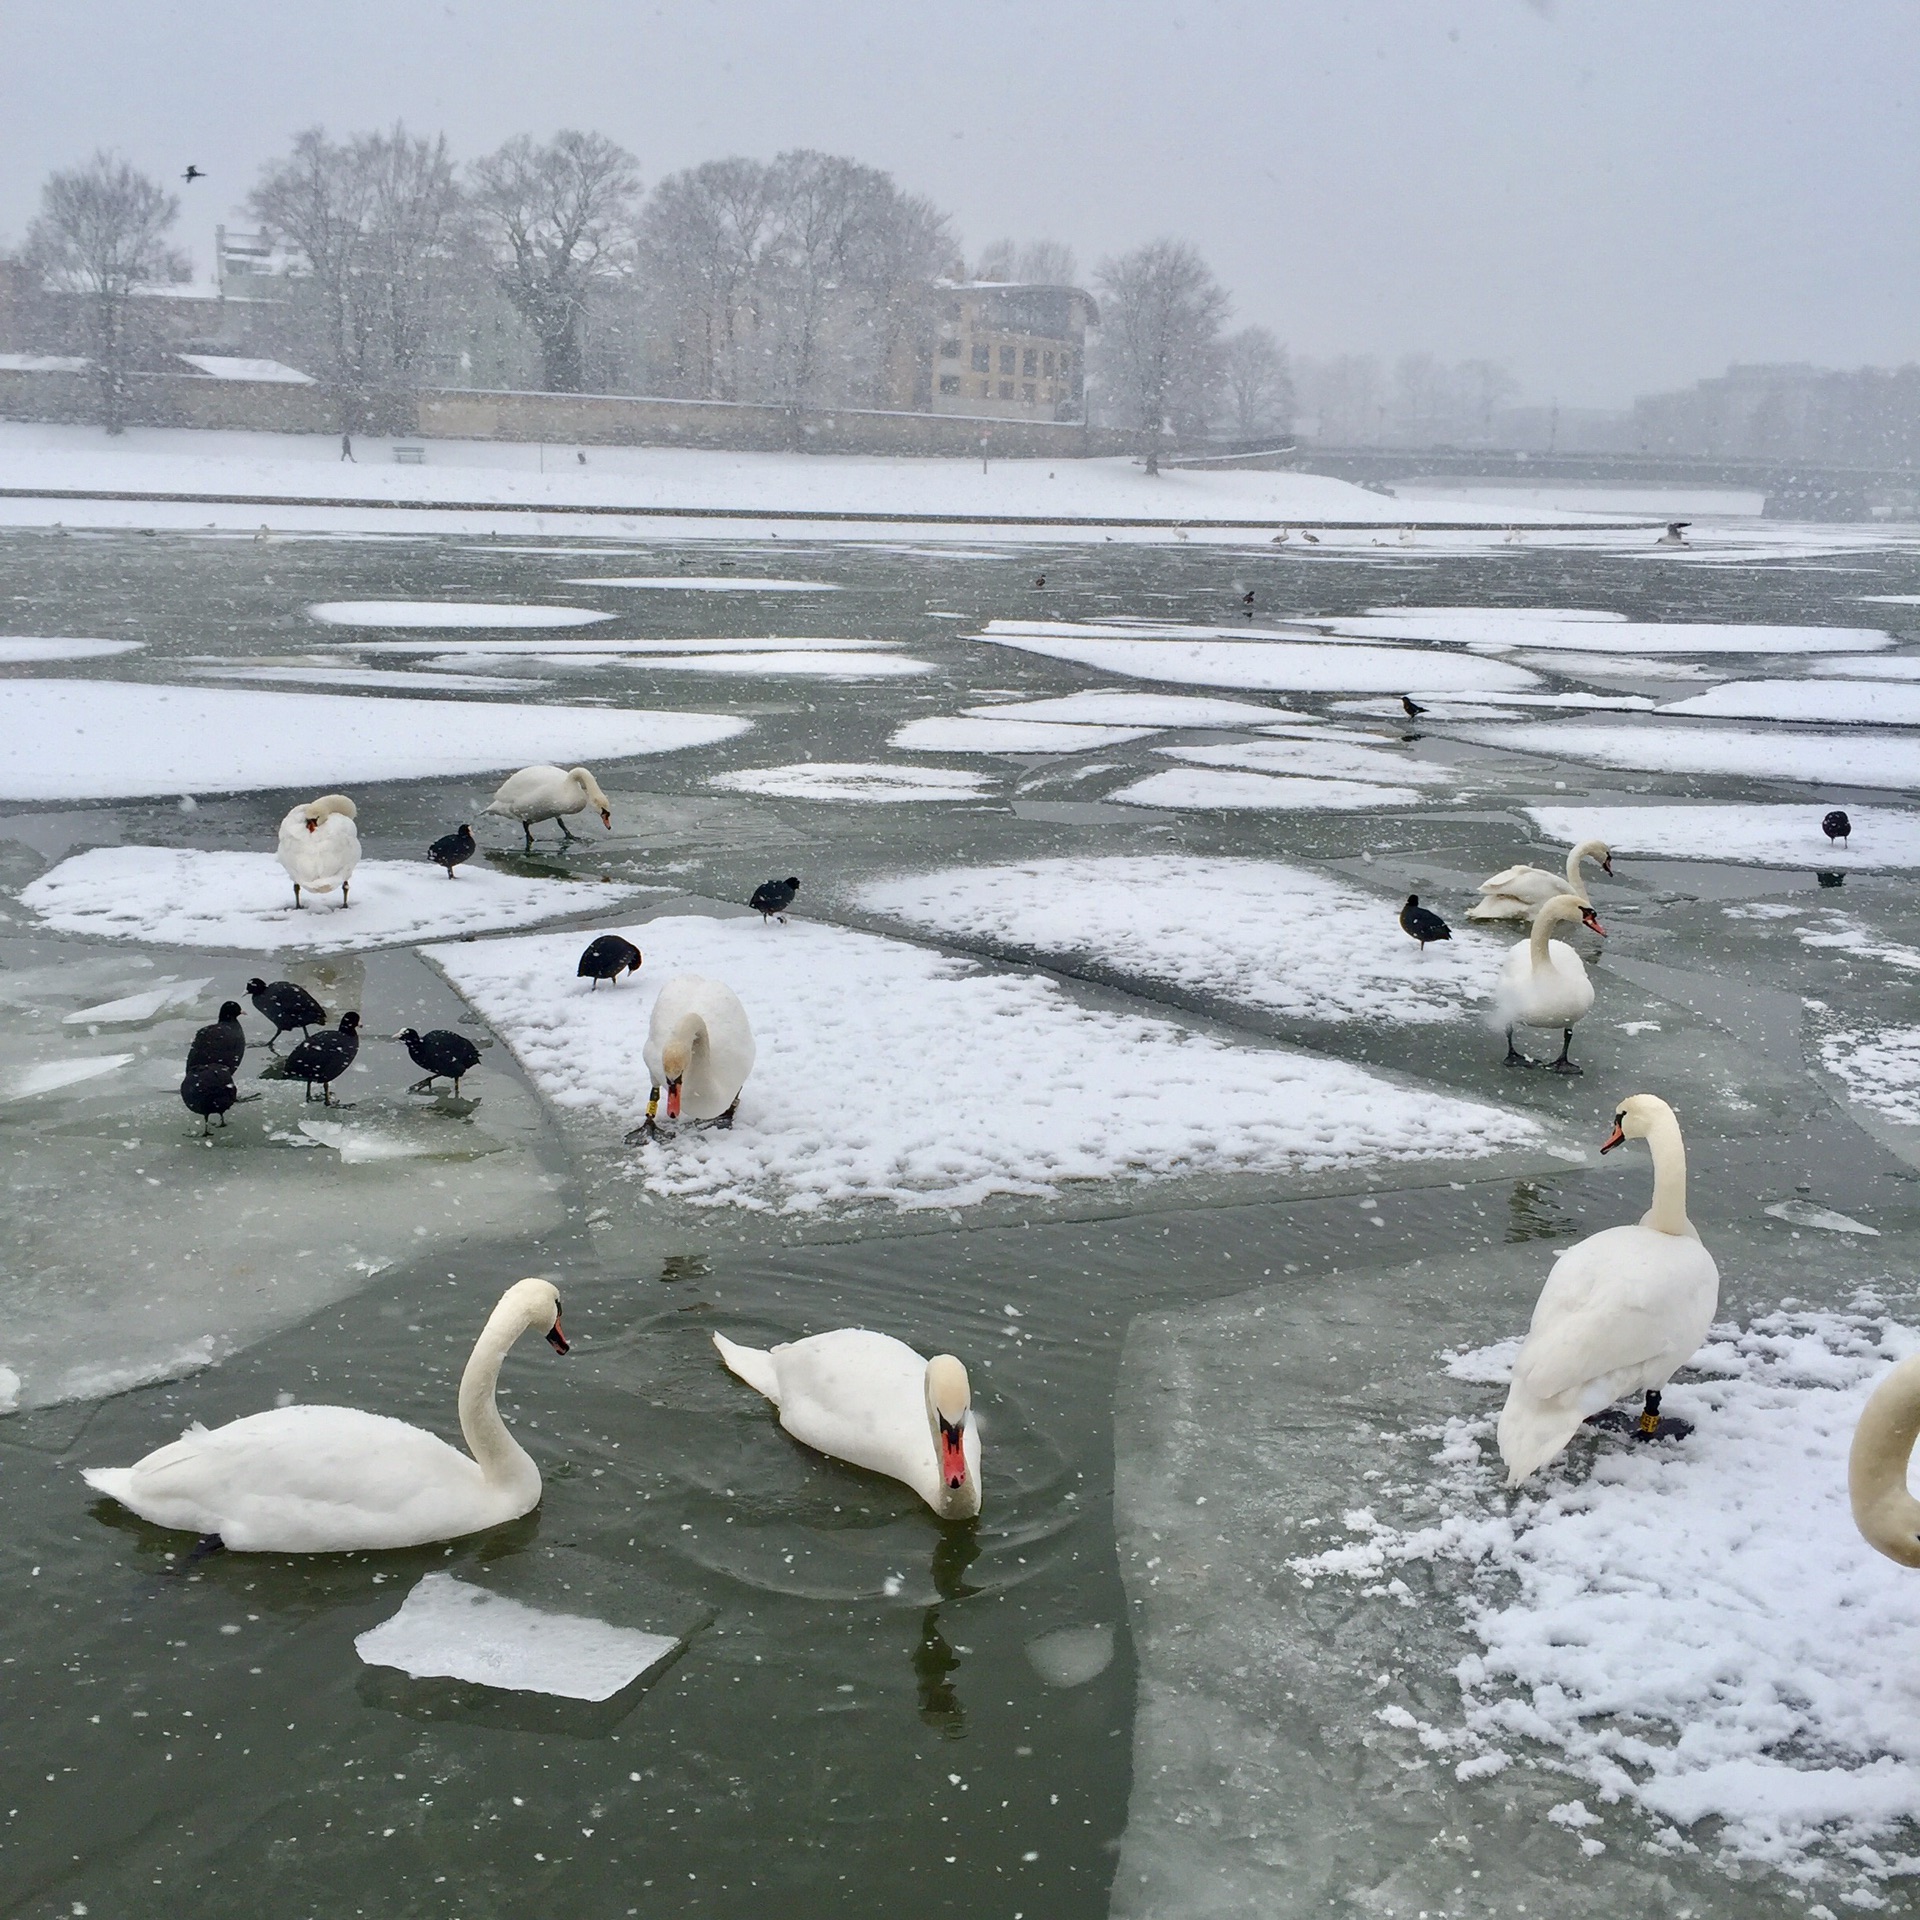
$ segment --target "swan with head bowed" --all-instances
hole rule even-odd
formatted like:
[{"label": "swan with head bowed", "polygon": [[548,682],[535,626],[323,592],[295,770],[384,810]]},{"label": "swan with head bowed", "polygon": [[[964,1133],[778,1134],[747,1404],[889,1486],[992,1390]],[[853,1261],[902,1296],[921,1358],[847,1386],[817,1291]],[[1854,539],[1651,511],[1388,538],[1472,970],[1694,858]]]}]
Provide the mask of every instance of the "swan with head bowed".
[{"label": "swan with head bowed", "polygon": [[349,904],[349,882],[361,854],[356,825],[357,809],[352,799],[340,794],[328,794],[291,809],[279,826],[277,857],[292,879],[296,909],[301,905],[302,890],[323,894],[339,888],[343,907]]},{"label": "swan with head bowed", "polygon": [[[1610,877],[1613,873],[1609,845],[1597,839],[1587,839],[1574,846],[1567,857],[1565,877],[1530,865],[1514,865],[1482,882],[1477,890],[1481,897],[1468,909],[1467,918],[1482,921],[1509,919],[1530,920],[1540,907],[1560,895],[1570,895],[1587,908],[1592,904],[1581,870],[1583,860],[1594,859]],[[1594,932],[1603,933],[1596,920],[1588,922]]]},{"label": "swan with head bowed", "polygon": [[479,1336],[461,1380],[457,1411],[471,1457],[432,1434],[396,1419],[342,1407],[294,1405],[248,1416],[211,1430],[198,1425],[128,1468],[86,1468],[86,1481],[154,1525],[196,1532],[237,1551],[307,1553],[404,1548],[457,1538],[517,1519],[540,1503],[541,1471],[507,1430],[496,1407],[496,1385],[504,1357],[525,1332],[539,1329],[559,1354],[568,1352],[557,1289],[546,1279],[529,1277],[506,1289]]},{"label": "swan with head bowed", "polygon": [[[1640,1439],[1678,1437],[1690,1429],[1660,1415],[1661,1387],[1704,1341],[1718,1305],[1718,1269],[1686,1213],[1686,1161],[1681,1129],[1669,1104],[1655,1096],[1639,1093],[1620,1102],[1603,1154],[1631,1139],[1646,1138],[1655,1170],[1652,1206],[1639,1222],[1607,1228],[1563,1251],[1540,1293],[1498,1425],[1498,1446],[1515,1486],[1557,1455],[1583,1423],[1632,1428]],[[1645,1395],[1638,1417],[1609,1412],[1614,1402],[1635,1392]]]},{"label": "swan with head bowed", "polygon": [[1920,1358],[1919,1354],[1897,1364],[1876,1386],[1858,1420],[1850,1453],[1848,1477],[1851,1508],[1855,1523],[1867,1543],[1884,1555],[1908,1567],[1920,1567],[1920,1503],[1908,1491],[1908,1466],[1920,1429]]},{"label": "swan with head bowed", "polygon": [[667,1118],[731,1128],[743,1089],[756,1057],[755,1039],[743,1005],[728,986],[695,974],[680,974],[666,981],[653,1006],[643,1053],[652,1080],[645,1122],[625,1137],[633,1145],[658,1134],[657,1117],[662,1088],[667,1094]]},{"label": "swan with head bowed", "polygon": [[763,1350],[740,1346],[715,1332],[714,1343],[727,1367],[777,1407],[782,1428],[805,1446],[907,1484],[944,1520],[969,1519],[981,1512],[980,1440],[970,1409],[970,1389],[965,1367],[951,1354],[925,1358],[897,1338],[863,1329],[841,1329]]},{"label": "swan with head bowed", "polygon": [[1573,1026],[1593,1007],[1594,990],[1580,956],[1564,943],[1549,937],[1552,926],[1577,921],[1601,931],[1592,909],[1568,894],[1549,901],[1536,912],[1530,937],[1512,947],[1503,965],[1494,996],[1496,1022],[1505,1027],[1508,1066],[1536,1065],[1513,1046],[1513,1029],[1517,1025],[1563,1030],[1563,1045],[1560,1055],[1550,1063],[1550,1071],[1577,1076],[1583,1070],[1569,1058]]},{"label": "swan with head bowed", "polygon": [[610,804],[591,771],[581,766],[566,770],[550,765],[533,765],[515,773],[502,783],[482,812],[521,822],[528,852],[533,846],[532,825],[554,819],[566,841],[577,838],[567,826],[566,819],[591,807],[598,813],[606,830],[611,830]]}]

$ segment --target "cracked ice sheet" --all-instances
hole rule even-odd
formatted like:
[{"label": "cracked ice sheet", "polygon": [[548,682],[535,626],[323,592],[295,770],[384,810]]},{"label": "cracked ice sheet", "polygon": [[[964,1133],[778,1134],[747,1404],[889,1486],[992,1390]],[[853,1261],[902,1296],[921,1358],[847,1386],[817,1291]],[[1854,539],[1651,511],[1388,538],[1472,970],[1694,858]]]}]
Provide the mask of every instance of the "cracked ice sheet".
[{"label": "cracked ice sheet", "polygon": [[1155,728],[984,718],[961,715],[926,717],[908,722],[894,732],[889,743],[897,750],[918,752],[1008,754],[1065,754],[1118,745],[1150,736]]},{"label": "cracked ice sheet", "polygon": [[710,745],[750,729],[746,720],[716,714],[157,685],[88,679],[0,681],[0,798],[25,800],[124,798],[173,793],[206,794],[277,788],[336,789],[358,782],[433,778],[514,768],[549,758],[568,766]]},{"label": "cracked ice sheet", "polygon": [[1152,856],[1037,861],[1018,865],[950,868],[867,883],[854,896],[863,909],[929,932],[991,940],[1056,962],[1089,963],[1293,1018],[1338,1021],[1373,1019],[1421,1024],[1457,1019],[1491,992],[1508,945],[1461,928],[1451,942],[1421,950],[1400,930],[1392,902],[1309,870],[1266,861]]},{"label": "cracked ice sheet", "polygon": [[1237,768],[1260,773],[1423,785],[1466,785],[1463,769],[1416,759],[1403,749],[1350,745],[1331,740],[1309,739],[1276,739],[1155,749],[1161,755],[1200,766]]},{"label": "cracked ice sheet", "polygon": [[1718,718],[1906,726],[1920,725],[1920,687],[1871,681],[1845,680],[1771,680],[1731,681],[1661,708],[1662,713]]},{"label": "cracked ice sheet", "polygon": [[421,600],[389,601],[369,600],[317,603],[307,607],[308,617],[325,624],[354,627],[459,629],[568,627],[600,622],[614,617],[608,612],[563,606]]},{"label": "cracked ice sheet", "polygon": [[968,770],[861,763],[802,762],[767,768],[745,769],[713,776],[707,784],[717,789],[768,797],[872,803],[978,800],[995,785],[990,775]]},{"label": "cracked ice sheet", "polygon": [[1605,840],[1615,856],[1632,855],[1818,870],[1920,868],[1920,813],[1871,806],[1849,809],[1853,830],[1849,845],[1829,840],[1821,828],[1822,809],[1816,806],[1784,804],[1722,805],[1675,804],[1639,806],[1530,806],[1524,809],[1548,839],[1573,844],[1590,837]]},{"label": "cracked ice sheet", "polygon": [[143,642],[105,639],[13,636],[0,638],[0,665],[17,665],[43,661],[72,660],[107,657],[137,650],[144,646]]},{"label": "cracked ice sheet", "polygon": [[23,889],[20,901],[56,929],[103,938],[135,938],[178,946],[261,952],[359,950],[451,934],[525,926],[564,915],[591,911],[631,894],[633,887],[520,878],[468,863],[453,881],[431,865],[363,859],[351,877],[351,904],[342,908],[336,894],[306,895],[307,905],[294,908],[287,874],[273,854],[125,846],[94,849],[67,859]]},{"label": "cracked ice sheet", "polygon": [[1262,726],[1283,717],[1296,723],[1314,718],[1277,703],[1259,704],[1212,697],[1111,690],[1094,690],[1070,695],[992,703],[964,709],[966,717],[993,720],[1105,725],[1145,728],[1236,729]]},{"label": "cracked ice sheet", "polygon": [[1820,1041],[1822,1064],[1843,1083],[1849,1099],[1900,1125],[1920,1126],[1920,1026],[1871,1030],[1845,1029]]},{"label": "cracked ice sheet", "polygon": [[[771,932],[756,920],[669,916],[627,931],[647,956],[637,988],[594,993],[572,976],[581,938],[568,934],[436,947],[428,955],[505,1039],[544,1095],[613,1143],[644,1115],[649,1077],[641,1052],[652,1002],[664,981],[689,970],[723,980],[742,998],[760,1048],[731,1131],[693,1130],[632,1150],[633,1176],[660,1197],[802,1215],[836,1204],[882,1201],[902,1209],[975,1205],[994,1195],[1053,1196],[1065,1182],[1251,1173],[1308,1173],[1380,1163],[1479,1157],[1543,1139],[1537,1122],[1516,1113],[1398,1084],[1355,1067],[1278,1048],[1229,1044],[1165,1020],[1083,1007],[1044,976],[990,969],[891,939],[801,921]],[[927,1098],[929,1065],[938,1067],[938,1098]]]},{"label": "cracked ice sheet", "polygon": [[1847,1507],[1847,1454],[1863,1402],[1891,1364],[1920,1348],[1920,1332],[1873,1313],[1775,1312],[1743,1331],[1721,1326],[1696,1357],[1688,1380],[1667,1390],[1666,1410],[1697,1423],[1681,1450],[1576,1445],[1591,1471],[1570,1472],[1563,1458],[1514,1497],[1503,1492],[1492,1442],[1497,1390],[1516,1343],[1450,1357],[1455,1376],[1495,1386],[1482,1413],[1447,1420],[1404,1525],[1357,1506],[1343,1520],[1350,1542],[1289,1562],[1299,1580],[1350,1582],[1383,1610],[1411,1604],[1393,1591],[1397,1569],[1424,1562],[1440,1570],[1479,1652],[1458,1666],[1460,1724],[1432,1729],[1450,1749],[1542,1752],[1611,1801],[1624,1801],[1658,1824],[1720,1823],[1694,1838],[1723,1863],[1758,1863],[1802,1883],[1846,1884],[1849,1898],[1903,1871],[1879,1846],[1908,1854],[1920,1808],[1920,1682],[1887,1652],[1920,1638],[1920,1581],[1863,1545]]},{"label": "cracked ice sheet", "polygon": [[1544,722],[1521,725],[1472,725],[1450,736],[1492,747],[1582,763],[1639,771],[1721,775],[1760,781],[1902,789],[1920,786],[1920,740],[1873,734],[1862,735],[1676,723],[1606,726],[1567,722]]},{"label": "cracked ice sheet", "polygon": [[1892,645],[1891,636],[1878,629],[1715,623],[1650,623],[1587,610],[1559,613],[1549,609],[1376,608],[1361,616],[1343,617],[1326,623],[1337,633],[1357,638],[1617,654],[1675,654],[1854,653]]},{"label": "cracked ice sheet", "polygon": [[1244,771],[1189,767],[1154,774],[1105,796],[1109,802],[1140,807],[1179,810],[1220,809],[1262,811],[1343,811],[1418,805],[1430,797],[1413,788],[1331,779],[1321,776],[1276,776]]}]

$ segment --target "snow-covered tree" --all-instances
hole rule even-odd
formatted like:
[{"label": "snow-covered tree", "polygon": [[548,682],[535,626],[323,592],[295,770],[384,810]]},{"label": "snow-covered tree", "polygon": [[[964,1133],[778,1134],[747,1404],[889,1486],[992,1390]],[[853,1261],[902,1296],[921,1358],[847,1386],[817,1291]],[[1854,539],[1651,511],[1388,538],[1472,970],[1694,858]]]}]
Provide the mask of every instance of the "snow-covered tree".
[{"label": "snow-covered tree", "polygon": [[1221,387],[1229,430],[1240,438],[1251,438],[1266,434],[1284,434],[1290,430],[1294,407],[1294,394],[1287,351],[1266,327],[1250,326],[1236,331],[1221,343],[1219,360]]},{"label": "snow-covered tree", "polygon": [[1182,241],[1160,239],[1102,263],[1095,280],[1104,297],[1100,341],[1101,386],[1123,425],[1140,434],[1148,473],[1156,473],[1162,437],[1170,431],[1189,431],[1204,425],[1219,375],[1218,342],[1231,301],[1194,248]]}]

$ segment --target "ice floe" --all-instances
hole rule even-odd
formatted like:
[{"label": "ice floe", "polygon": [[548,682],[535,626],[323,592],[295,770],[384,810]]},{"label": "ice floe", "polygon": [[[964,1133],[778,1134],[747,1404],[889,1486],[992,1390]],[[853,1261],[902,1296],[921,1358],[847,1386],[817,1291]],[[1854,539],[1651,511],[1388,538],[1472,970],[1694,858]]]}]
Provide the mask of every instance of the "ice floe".
[{"label": "ice floe", "polygon": [[1807,669],[1810,674],[1818,677],[1877,681],[1920,681],[1920,655],[1896,655],[1827,657],[1809,661]]},{"label": "ice floe", "polygon": [[1920,813],[1873,807],[1851,808],[1852,837],[1847,845],[1829,840],[1822,830],[1823,808],[1810,804],[1594,806],[1539,805],[1524,809],[1549,840],[1571,844],[1590,837],[1606,841],[1616,857],[1634,855],[1804,869],[1920,869]]},{"label": "ice floe", "polygon": [[749,676],[869,679],[913,677],[934,671],[930,663],[902,654],[842,649],[810,649],[802,650],[717,651],[647,657],[624,663],[642,671],[684,671]]},{"label": "ice floe", "polygon": [[1236,768],[1262,773],[1424,785],[1465,785],[1461,769],[1415,758],[1404,749],[1355,745],[1308,737],[1158,748],[1158,754],[1195,765]]},{"label": "ice floe", "polygon": [[1674,654],[1858,652],[1891,645],[1890,635],[1876,629],[1692,622],[1658,623],[1635,621],[1589,610],[1438,608],[1404,609],[1376,608],[1361,616],[1337,618],[1326,623],[1336,631],[1353,637],[1575,652]]},{"label": "ice floe", "polygon": [[1909,726],[1920,725],[1920,686],[1846,680],[1773,680],[1731,681],[1662,708],[1662,713],[1717,718]]},{"label": "ice floe", "polygon": [[1188,767],[1155,774],[1105,796],[1109,801],[1133,806],[1173,809],[1343,811],[1419,804],[1426,797],[1414,788],[1317,777],[1277,777],[1251,772]]},{"label": "ice floe", "polygon": [[1899,1125],[1920,1126],[1920,1027],[1908,1026],[1866,1030],[1849,1028],[1822,1038],[1820,1045],[1822,1064],[1843,1083],[1849,1098]]},{"label": "ice floe", "polygon": [[712,776],[707,785],[719,789],[768,797],[877,803],[975,800],[993,788],[992,776],[969,770],[901,766],[882,763],[804,762],[775,767],[739,770]]},{"label": "ice floe", "polygon": [[86,638],[0,636],[0,665],[15,665],[41,662],[109,657],[139,650],[145,643],[136,641]]},{"label": "ice floe", "polygon": [[416,1678],[448,1678],[497,1688],[588,1701],[605,1701],[673,1654],[681,1644],[676,1638],[615,1626],[595,1618],[537,1609],[462,1581],[448,1573],[428,1573],[413,1587],[396,1615],[356,1637],[355,1649],[366,1664],[396,1668]]},{"label": "ice floe", "polygon": [[964,709],[969,717],[1027,722],[1109,725],[1137,728],[1171,728],[1204,729],[1257,727],[1282,719],[1298,721],[1311,718],[1279,704],[1258,704],[1206,696],[1094,690],[1069,695],[991,703]]},{"label": "ice floe", "polygon": [[1009,754],[1065,754],[1118,745],[1149,736],[1155,729],[1145,727],[984,718],[960,715],[926,717],[909,722],[894,732],[890,743],[895,749],[919,752]]},{"label": "ice floe", "polygon": [[23,1099],[60,1091],[115,1072],[138,1058],[130,1052],[72,1057],[30,1065],[15,1070],[0,1085],[0,1099]]},{"label": "ice floe", "polygon": [[595,587],[728,593],[737,592],[775,593],[829,593],[843,590],[835,583],[731,575],[715,576],[674,575],[660,576],[629,575],[573,578],[563,580],[561,584]]},{"label": "ice floe", "polygon": [[1396,902],[1303,868],[1260,860],[1146,856],[1047,860],[1009,865],[956,867],[880,880],[861,886],[854,897],[863,909],[929,932],[987,940],[1026,952],[1153,980],[1269,1012],[1306,1020],[1430,1023],[1456,1018],[1490,992],[1509,943],[1459,928],[1453,941],[1421,951],[1398,927]]},{"label": "ice floe", "polygon": [[1583,763],[1650,772],[1692,773],[1826,786],[1905,788],[1920,786],[1920,741],[1890,736],[1726,727],[1681,722],[1612,726],[1550,721],[1521,725],[1465,727],[1455,736],[1489,746]]},{"label": "ice floe", "polygon": [[196,665],[190,670],[200,678],[233,679],[285,685],[346,686],[369,690],[423,691],[494,691],[535,687],[546,684],[543,680],[502,675],[484,676],[460,673],[330,665],[246,663],[233,665]]},{"label": "ice floe", "polygon": [[1066,1690],[1086,1684],[1107,1670],[1115,1654],[1115,1629],[1109,1624],[1054,1629],[1027,1642],[1026,1651],[1030,1665],[1046,1685]]},{"label": "ice floe", "polygon": [[[1229,1044],[1160,1019],[1085,1008],[1045,976],[989,969],[904,942],[804,921],[770,932],[757,921],[668,916],[629,931],[647,955],[639,991],[591,994],[574,976],[578,935],[538,936],[429,948],[429,955],[511,1046],[533,1080],[555,1104],[606,1131],[610,1146],[644,1114],[649,1080],[641,1049],[658,984],[685,970],[726,981],[744,1002],[760,1049],[731,1131],[694,1130],[631,1150],[633,1176],[659,1197],[804,1214],[835,1203],[888,1202],[899,1208],[968,1206],[1001,1195],[1052,1196],[1064,1182],[1334,1169],[1381,1162],[1480,1156],[1541,1138],[1538,1124],[1520,1114],[1388,1081],[1365,1070],[1275,1047]],[[938,1099],[926,1098],[929,1071],[938,1072]]]},{"label": "ice floe", "polygon": [[173,1009],[195,1004],[213,983],[212,977],[183,980],[173,976],[167,976],[154,987],[136,994],[71,1011],[63,1016],[62,1024],[92,1026],[141,1024]]},{"label": "ice floe", "polygon": [[469,863],[453,881],[430,865],[364,859],[353,874],[351,904],[293,906],[287,876],[272,853],[122,846],[92,849],[67,859],[22,890],[21,902],[61,931],[107,938],[138,938],[179,946],[265,952],[288,950],[345,951],[460,933],[526,926],[558,916],[593,911],[632,892],[627,886],[521,878]]},{"label": "ice floe", "polygon": [[308,617],[326,624],[353,627],[466,629],[571,627],[600,622],[614,617],[609,612],[563,606],[423,600],[317,602],[307,607]]},{"label": "ice floe", "polygon": [[[1491,1443],[1496,1410],[1447,1421],[1419,1513],[1396,1525],[1359,1506],[1345,1516],[1351,1542],[1290,1563],[1302,1580],[1351,1579],[1388,1608],[1414,1603],[1394,1590],[1396,1568],[1422,1561],[1447,1569],[1462,1623],[1481,1648],[1457,1666],[1460,1725],[1434,1728],[1433,1748],[1463,1755],[1455,1774],[1472,1780],[1494,1753],[1532,1752],[1651,1818],[1637,1837],[1669,1848],[1705,1820],[1696,1842],[1722,1858],[1763,1864],[1802,1882],[1853,1882],[1841,1898],[1863,1908],[1885,1904],[1875,1887],[1912,1869],[1900,1849],[1879,1850],[1920,1813],[1920,1717],[1908,1664],[1891,1654],[1920,1640],[1920,1580],[1868,1549],[1855,1530],[1847,1502],[1847,1454],[1864,1398],[1893,1362],[1920,1347],[1915,1331],[1874,1313],[1777,1312],[1711,1338],[1665,1404],[1696,1428],[1675,1450],[1601,1444],[1583,1477],[1558,1468],[1540,1488],[1504,1493]],[[1499,1375],[1501,1350],[1459,1357],[1453,1370],[1471,1381]]]},{"label": "ice floe", "polygon": [[398,641],[394,640],[329,643],[337,649],[369,658],[390,655],[429,654],[442,659],[529,656],[557,662],[578,659],[600,664],[615,657],[634,655],[744,654],[758,652],[814,651],[851,652],[893,650],[899,643],[882,639],[829,637],[717,637],[674,639],[616,639],[597,636],[589,639],[457,640]]},{"label": "ice floe", "polygon": [[90,679],[0,681],[0,798],[27,800],[118,798],[171,793],[204,794],[266,788],[339,788],[365,782],[476,773],[543,761],[596,762],[707,745],[749,730],[750,721],[716,714],[159,685]]}]

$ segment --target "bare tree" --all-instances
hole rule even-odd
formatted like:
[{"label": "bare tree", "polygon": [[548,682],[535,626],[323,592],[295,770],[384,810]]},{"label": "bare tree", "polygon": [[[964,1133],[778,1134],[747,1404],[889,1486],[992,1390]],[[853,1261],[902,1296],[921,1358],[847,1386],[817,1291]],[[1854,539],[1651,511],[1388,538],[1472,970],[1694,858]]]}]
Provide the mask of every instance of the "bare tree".
[{"label": "bare tree", "polygon": [[1229,423],[1236,434],[1244,438],[1289,430],[1294,409],[1294,394],[1286,350],[1267,328],[1249,325],[1221,342],[1220,365]]},{"label": "bare tree", "polygon": [[576,393],[583,385],[582,323],[592,287],[618,273],[626,257],[640,184],[634,157],[602,135],[563,130],[543,147],[520,135],[472,167],[472,198],[490,237],[502,290],[537,337],[547,391]]},{"label": "bare tree", "polygon": [[390,133],[365,136],[354,144],[369,181],[370,268],[378,277],[384,298],[386,349],[394,381],[405,386],[414,382],[426,351],[435,299],[445,281],[464,211],[445,137],[414,138],[397,122]]},{"label": "bare tree", "polygon": [[109,435],[124,432],[127,367],[131,350],[129,312],[132,296],[138,287],[185,279],[189,270],[186,258],[164,240],[178,215],[178,199],[119,157],[101,150],[83,167],[52,174],[42,188],[41,209],[28,230],[25,258],[48,284],[87,297],[101,421]]},{"label": "bare tree", "polygon": [[1208,416],[1210,391],[1218,380],[1218,337],[1231,302],[1195,249],[1184,242],[1163,238],[1103,262],[1095,279],[1105,297],[1100,340],[1105,379],[1125,425],[1140,433],[1148,473],[1157,473],[1161,439],[1172,427],[1184,429]]},{"label": "bare tree", "polygon": [[868,377],[871,403],[882,408],[899,400],[903,350],[913,348],[910,363],[915,370],[932,356],[933,282],[955,251],[949,220],[925,197],[900,193],[885,175],[871,194],[853,254],[852,279],[863,301],[873,351]]},{"label": "bare tree", "polygon": [[1003,237],[984,246],[972,270],[972,277],[981,281],[1067,286],[1075,283],[1077,263],[1073,248],[1062,242],[1042,239],[1020,244]]}]

